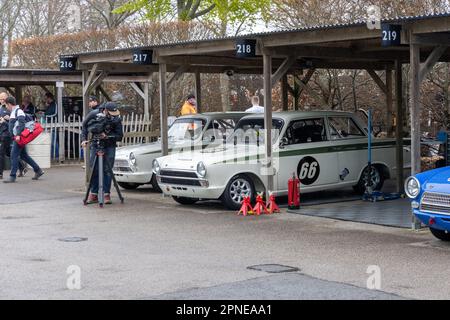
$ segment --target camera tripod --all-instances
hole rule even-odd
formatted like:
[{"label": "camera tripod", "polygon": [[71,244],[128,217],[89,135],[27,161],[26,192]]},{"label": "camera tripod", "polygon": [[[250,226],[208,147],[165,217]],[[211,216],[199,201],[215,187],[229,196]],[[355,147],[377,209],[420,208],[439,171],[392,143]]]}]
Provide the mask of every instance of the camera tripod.
[{"label": "camera tripod", "polygon": [[103,143],[99,140],[94,140],[94,142],[97,146],[97,150],[89,181],[89,186],[88,186],[84,200],[84,205],[88,205],[88,200],[92,187],[93,183],[93,179],[96,169],[98,169],[99,189],[98,196],[98,200],[100,208],[103,208],[105,204],[104,179],[104,169],[106,168],[107,173],[111,175],[114,186],[118,194],[120,200],[123,205],[124,199],[121,192],[110,165],[105,159],[105,148]]}]

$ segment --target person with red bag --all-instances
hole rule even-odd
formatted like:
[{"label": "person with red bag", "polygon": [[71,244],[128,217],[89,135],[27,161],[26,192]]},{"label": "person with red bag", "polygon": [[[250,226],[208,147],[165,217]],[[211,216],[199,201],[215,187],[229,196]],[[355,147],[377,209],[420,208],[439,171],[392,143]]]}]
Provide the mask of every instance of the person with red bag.
[{"label": "person with red bag", "polygon": [[4,183],[16,183],[17,172],[19,168],[19,161],[20,159],[30,165],[34,169],[35,174],[32,180],[39,180],[40,177],[44,175],[44,173],[40,167],[36,163],[28,154],[25,148],[21,142],[22,137],[21,136],[26,128],[26,116],[22,109],[18,106],[14,97],[8,97],[6,100],[6,106],[10,113],[9,126],[9,130],[10,134],[14,137],[13,142],[11,153],[11,171],[9,179],[4,181]]}]

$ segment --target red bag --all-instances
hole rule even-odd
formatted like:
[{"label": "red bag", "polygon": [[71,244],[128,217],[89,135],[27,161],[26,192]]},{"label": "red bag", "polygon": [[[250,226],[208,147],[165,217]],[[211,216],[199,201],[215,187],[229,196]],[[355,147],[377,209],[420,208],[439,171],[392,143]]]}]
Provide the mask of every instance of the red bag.
[{"label": "red bag", "polygon": [[42,133],[44,129],[43,128],[39,122],[36,122],[35,125],[34,129],[32,132],[28,129],[27,128],[22,132],[20,136],[20,140],[17,142],[20,148],[24,148],[25,146],[33,141]]}]

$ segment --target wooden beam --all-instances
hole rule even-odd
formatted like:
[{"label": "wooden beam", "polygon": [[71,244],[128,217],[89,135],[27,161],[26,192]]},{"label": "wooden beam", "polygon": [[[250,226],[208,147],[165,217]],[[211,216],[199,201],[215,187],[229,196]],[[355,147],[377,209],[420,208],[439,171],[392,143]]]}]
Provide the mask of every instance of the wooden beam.
[{"label": "wooden beam", "polygon": [[375,71],[370,69],[368,69],[366,70],[371,77],[378,86],[383,93],[386,94],[387,94],[387,88],[385,84]]},{"label": "wooden beam", "polygon": [[89,94],[89,90],[94,78],[96,75],[98,67],[98,64],[94,64],[91,70],[90,71],[86,71],[87,73],[87,78],[84,79],[83,88],[83,93],[84,95]]},{"label": "wooden beam", "polygon": [[168,155],[169,151],[168,144],[168,117],[167,94],[167,64],[160,64],[159,67],[160,96],[160,119],[161,123],[160,125],[161,135],[162,155],[164,156]]},{"label": "wooden beam", "polygon": [[275,86],[288,71],[296,61],[296,58],[291,56],[291,57],[286,58],[285,60],[275,73],[272,75],[271,79],[272,87]]},{"label": "wooden beam", "polygon": [[268,170],[273,170],[272,145],[272,94],[272,58],[268,55],[264,55],[263,59],[264,63],[264,103],[265,111],[264,115],[265,125],[265,164],[267,172],[264,173],[267,175],[267,183],[266,187],[267,197],[268,198],[270,193],[274,190],[274,174]]},{"label": "wooden beam", "polygon": [[403,102],[402,81],[403,83],[402,74],[402,64],[398,61],[396,61],[395,66],[395,89],[396,111],[396,164],[397,170],[396,174],[397,192],[403,194],[404,190],[404,174],[403,170],[404,162],[404,156],[403,152],[404,146],[403,136],[404,136],[403,128],[404,118]]},{"label": "wooden beam", "polygon": [[178,67],[176,71],[172,77],[167,82],[167,87],[170,88],[172,84],[178,80],[186,71],[189,68],[185,65],[181,65],[183,66]]},{"label": "wooden beam", "polygon": [[442,32],[440,33],[421,34],[413,35],[409,41],[410,44],[416,44],[424,46],[430,46],[428,45],[436,46],[440,46],[445,45],[450,46],[450,32]]},{"label": "wooden beam", "polygon": [[[439,46],[434,49],[425,62],[420,66],[419,77],[419,82],[421,83],[425,78],[427,74],[431,71],[433,67],[439,60],[443,54],[447,49],[447,47],[445,46]],[[420,48],[419,50],[419,56],[420,54]]]},{"label": "wooden beam", "polygon": [[393,84],[392,77],[393,75],[392,70],[386,70],[386,102],[386,115],[385,119],[387,128],[387,133],[388,137],[392,137],[393,135]]},{"label": "wooden beam", "polygon": [[89,92],[91,92],[97,89],[97,88],[103,81],[107,76],[108,75],[107,72],[103,71],[93,80],[88,89]]},{"label": "wooden beam", "polygon": [[288,82],[288,76],[286,73],[281,79],[281,97],[282,107],[283,111],[288,111],[289,107],[288,90],[289,85]]},{"label": "wooden beam", "polygon": [[198,113],[202,113],[202,97],[201,78],[201,74],[200,72],[196,72],[195,75],[195,88],[197,104],[197,109]]},{"label": "wooden beam", "polygon": [[411,127],[411,156],[412,176],[421,172],[421,130],[420,126],[421,122],[420,93],[420,84],[421,84],[419,76],[420,70],[420,49],[419,45],[410,45],[411,62],[410,65],[410,105]]},{"label": "wooden beam", "polygon": [[[314,74],[316,70],[317,69],[309,69],[304,77],[301,81],[304,85],[307,85]],[[302,88],[299,88],[299,95],[301,95],[304,89],[304,87],[300,87]]]},{"label": "wooden beam", "polygon": [[146,98],[144,90],[143,91],[137,83],[130,83],[130,85],[134,90],[141,98],[145,100]]},{"label": "wooden beam", "polygon": [[97,87],[99,88],[98,89],[106,100],[109,101],[111,101],[112,100],[109,95],[104,89],[101,85]]}]

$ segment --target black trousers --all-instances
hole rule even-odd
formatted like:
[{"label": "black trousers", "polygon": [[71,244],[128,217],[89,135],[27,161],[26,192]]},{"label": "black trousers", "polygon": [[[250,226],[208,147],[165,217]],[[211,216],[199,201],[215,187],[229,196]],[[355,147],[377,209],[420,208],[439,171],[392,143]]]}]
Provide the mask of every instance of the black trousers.
[{"label": "black trousers", "polygon": [[3,175],[3,172],[5,167],[6,157],[10,157],[11,151],[11,147],[12,139],[9,137],[0,137],[0,175]]}]

